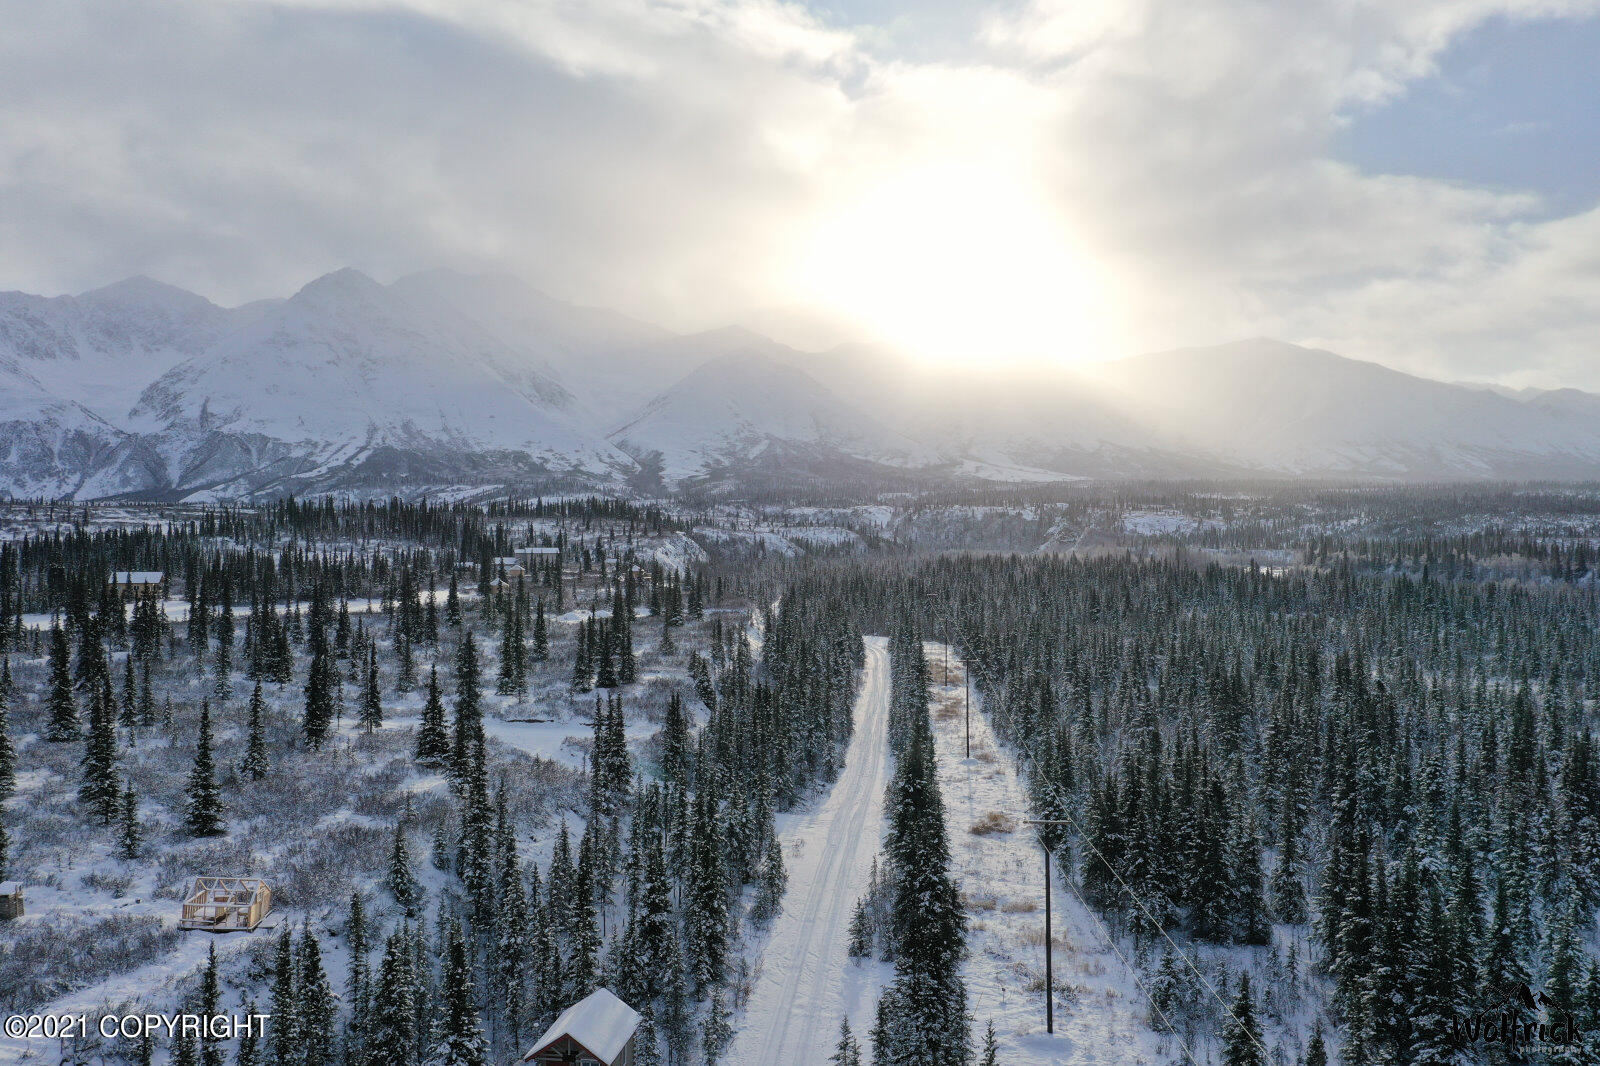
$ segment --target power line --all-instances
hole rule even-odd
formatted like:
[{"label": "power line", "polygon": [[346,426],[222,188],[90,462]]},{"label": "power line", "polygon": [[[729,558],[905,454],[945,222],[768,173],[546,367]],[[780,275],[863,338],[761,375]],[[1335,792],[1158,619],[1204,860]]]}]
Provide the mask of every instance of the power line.
[{"label": "power line", "polygon": [[[1046,777],[1041,778],[1057,801],[1057,810],[1074,828],[1083,842],[1091,849],[1133,902],[1197,977],[1223,1010],[1253,1042],[1265,1057],[1270,1057],[1270,1052],[1233,1011],[1180,945],[1173,940],[1161,923],[1133,890],[1066,809],[1056,785]],[[1028,764],[1033,775],[1039,777],[1037,765],[1029,755]]]}]

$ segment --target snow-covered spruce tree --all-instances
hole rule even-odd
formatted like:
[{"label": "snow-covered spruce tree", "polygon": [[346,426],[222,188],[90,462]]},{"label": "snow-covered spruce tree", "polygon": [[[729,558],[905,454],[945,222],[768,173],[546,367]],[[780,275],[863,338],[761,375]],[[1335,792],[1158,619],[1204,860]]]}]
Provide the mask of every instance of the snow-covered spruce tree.
[{"label": "snow-covered spruce tree", "polygon": [[685,916],[686,942],[692,971],[697,987],[704,990],[721,983],[725,972],[729,940],[728,888],[723,856],[723,842],[717,816],[718,800],[706,789],[702,789],[695,797],[695,815],[685,898]]},{"label": "snow-covered spruce tree", "polygon": [[419,915],[423,892],[423,887],[416,877],[412,867],[404,821],[396,823],[385,882],[385,886],[394,898],[397,904],[409,919],[414,919]]},{"label": "snow-covered spruce tree", "polygon": [[248,706],[246,751],[240,768],[245,777],[253,781],[263,780],[270,770],[271,766],[264,734],[263,716],[264,706],[261,684],[258,680],[254,686]]},{"label": "snow-covered spruce tree", "polygon": [[949,844],[937,776],[921,645],[912,638],[899,640],[890,664],[904,679],[899,687],[898,762],[890,790],[888,844],[894,887],[891,921],[895,946],[895,979],[887,994],[884,1033],[887,1044],[875,1048],[875,1061],[883,1066],[963,1066],[970,1061],[971,1047],[965,988],[959,972],[965,948],[966,919],[958,890],[949,872]]},{"label": "snow-covered spruce tree", "polygon": [[417,985],[407,928],[394,932],[387,938],[373,993],[372,1024],[367,1041],[368,1061],[386,1066],[416,1066]]},{"label": "snow-covered spruce tree", "polygon": [[337,1060],[337,1042],[335,1028],[337,1008],[334,992],[321,960],[321,951],[318,939],[307,923],[302,928],[298,954],[295,963],[297,973],[294,1015],[301,1049],[294,1061],[309,1066],[334,1066]]},{"label": "snow-covered spruce tree", "polygon": [[[240,1033],[232,1066],[263,1066],[261,1044],[261,1035],[256,1024],[252,1024],[248,1029]],[[254,1000],[246,1000],[240,1012],[243,1016],[252,1018],[259,1013]]]},{"label": "snow-covered spruce tree", "polygon": [[641,1020],[635,1036],[635,1051],[634,1066],[662,1066],[660,1039],[655,1022],[654,1011],[650,1003],[645,1001],[640,1011]]},{"label": "snow-covered spruce tree", "polygon": [[1230,1015],[1224,1027],[1222,1055],[1222,1066],[1265,1066],[1262,1045],[1262,1034],[1257,1015],[1257,1009],[1248,974],[1241,973],[1238,993],[1231,1006]]},{"label": "snow-covered spruce tree", "polygon": [[324,743],[337,715],[340,683],[332,651],[320,646],[325,640],[314,636],[312,657],[304,690],[304,707],[302,719],[302,729],[308,746],[316,750]]},{"label": "snow-covered spruce tree", "polygon": [[301,1050],[301,1024],[298,1012],[299,1002],[299,983],[291,928],[286,927],[278,939],[275,957],[270,998],[270,1020],[269,1025],[270,1061],[276,1064],[294,1063]]},{"label": "snow-covered spruce tree", "polygon": [[348,1013],[343,1044],[344,1060],[359,1062],[366,1059],[372,1018],[372,977],[368,953],[371,947],[369,930],[362,895],[359,890],[351,893],[344,933],[348,959],[344,997],[344,1006]]},{"label": "snow-covered spruce tree", "polygon": [[992,1019],[986,1026],[982,1055],[979,1066],[999,1066],[998,1043]]},{"label": "snow-covered spruce tree", "polygon": [[9,851],[9,839],[3,819],[0,819],[0,880],[6,879],[9,871],[8,865]]},{"label": "snow-covered spruce tree", "polygon": [[222,1042],[212,1036],[209,1022],[221,1013],[221,986],[220,971],[214,943],[208,945],[208,955],[207,964],[203,971],[199,993],[198,1013],[208,1022],[203,1027],[200,1039],[200,1066],[223,1066],[225,1054]]},{"label": "snow-covered spruce tree", "polygon": [[462,634],[455,661],[455,698],[453,731],[450,758],[450,766],[453,779],[459,787],[464,787],[473,767],[474,754],[484,743],[479,689],[481,674],[475,641],[471,629]]},{"label": "snow-covered spruce tree", "polygon": [[414,753],[417,761],[426,764],[439,764],[448,758],[451,749],[450,736],[446,726],[446,715],[440,692],[436,666],[430,666],[427,697],[421,715]]},{"label": "snow-covered spruce tree", "polygon": [[549,639],[543,598],[536,603],[532,634],[532,641],[530,655],[533,662],[543,663],[549,660]]},{"label": "snow-covered spruce tree", "polygon": [[12,696],[12,687],[10,682],[9,659],[4,663],[4,675],[0,679],[0,804],[14,794],[16,773],[16,749],[10,734],[8,711]]},{"label": "snow-covered spruce tree", "polygon": [[186,787],[185,827],[192,836],[217,836],[227,832],[223,817],[224,808],[215,776],[212,748],[212,734],[209,701],[202,699],[195,756]]},{"label": "snow-covered spruce tree", "polygon": [[717,1066],[731,1043],[734,1033],[730,1020],[730,1014],[720,989],[712,993],[702,1025],[702,1045],[706,1066]]},{"label": "snow-covered spruce tree", "polygon": [[375,645],[369,649],[364,676],[359,724],[369,734],[383,726],[383,714]]},{"label": "snow-covered spruce tree", "polygon": [[139,818],[139,808],[138,799],[130,785],[121,792],[120,802],[118,844],[118,855],[126,861],[139,857],[142,844],[142,831]]},{"label": "snow-covered spruce tree", "polygon": [[471,964],[459,926],[452,924],[448,934],[443,976],[444,1010],[438,1038],[425,1060],[427,1066],[485,1066],[488,1058],[488,1047],[474,1006],[475,994]]},{"label": "snow-covered spruce tree", "polygon": [[862,1062],[861,1048],[851,1029],[848,1017],[841,1019],[840,1035],[834,1051],[828,1061],[831,1066],[861,1066]]},{"label": "snow-covered spruce tree", "polygon": [[121,795],[121,787],[117,767],[115,708],[107,685],[90,696],[90,727],[81,764],[83,776],[79,791],[79,800],[92,810],[104,825],[109,825],[118,812]]},{"label": "snow-covered spruce tree", "polygon": [[48,718],[46,739],[53,742],[64,742],[78,739],[80,735],[80,722],[70,663],[70,650],[67,635],[59,624],[52,624],[48,667],[49,673]]}]

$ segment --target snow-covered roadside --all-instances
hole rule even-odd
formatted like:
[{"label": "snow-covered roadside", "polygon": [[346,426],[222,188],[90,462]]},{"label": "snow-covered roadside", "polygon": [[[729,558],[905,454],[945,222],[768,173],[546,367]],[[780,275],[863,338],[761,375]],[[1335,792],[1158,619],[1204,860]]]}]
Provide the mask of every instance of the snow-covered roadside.
[{"label": "snow-covered roadside", "polygon": [[1126,964],[1111,950],[1094,917],[1058,879],[1053,884],[1054,977],[1056,988],[1055,1035],[1045,1032],[1042,853],[1034,836],[1021,821],[1029,816],[1028,796],[1011,755],[999,744],[982,712],[978,692],[972,692],[972,759],[965,760],[964,693],[959,663],[951,657],[949,686],[942,685],[943,645],[928,644],[934,684],[933,721],[939,776],[952,850],[953,868],[967,903],[969,957],[963,969],[978,1047],[986,1024],[993,1021],[1004,1062],[1062,1066],[1155,1064],[1182,1061],[1182,1052],[1148,1026],[1144,1000]]},{"label": "snow-covered roadside", "polygon": [[743,1066],[808,1066],[825,1063],[833,1049],[841,1019],[848,1014],[853,1029],[862,1034],[870,1029],[881,985],[882,967],[875,963],[855,964],[848,958],[849,928],[855,905],[864,892],[881,840],[889,764],[887,733],[890,687],[887,639],[869,636],[865,668],[855,706],[855,731],[843,772],[819,805],[778,818],[789,882],[781,914],[774,919],[740,1029],[725,1061]]}]

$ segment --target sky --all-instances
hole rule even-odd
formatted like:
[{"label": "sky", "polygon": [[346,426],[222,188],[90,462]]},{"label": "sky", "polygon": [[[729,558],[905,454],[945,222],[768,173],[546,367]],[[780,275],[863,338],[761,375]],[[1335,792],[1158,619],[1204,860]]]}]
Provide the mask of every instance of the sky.
[{"label": "sky", "polygon": [[0,1],[0,288],[65,294],[143,273],[230,304],[289,293],[323,272],[352,265],[384,280],[428,267],[510,272],[555,295],[691,331],[738,322],[805,347],[874,339],[941,362],[1075,364],[1156,349],[1269,335],[1444,378],[1600,388],[1600,0],[819,0],[118,0]]}]

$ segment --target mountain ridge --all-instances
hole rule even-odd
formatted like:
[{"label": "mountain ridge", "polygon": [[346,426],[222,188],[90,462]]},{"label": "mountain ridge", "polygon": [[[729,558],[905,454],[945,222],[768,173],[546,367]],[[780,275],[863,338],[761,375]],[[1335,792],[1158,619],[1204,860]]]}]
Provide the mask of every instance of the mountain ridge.
[{"label": "mountain ridge", "polygon": [[1080,371],[927,370],[899,352],[860,343],[805,353],[737,325],[681,335],[615,312],[565,303],[507,276],[425,270],[386,285],[348,267],[312,280],[288,297],[225,309],[194,293],[140,275],[72,297],[0,293],[0,493],[16,496],[151,495],[169,499],[243,497],[389,485],[406,492],[459,484],[520,484],[554,479],[658,491],[800,471],[809,479],[912,476],[939,481],[1233,476],[1434,480],[1506,478],[1600,479],[1600,395],[1570,388],[1517,393],[1428,379],[1376,363],[1265,338],[1137,355]]}]

